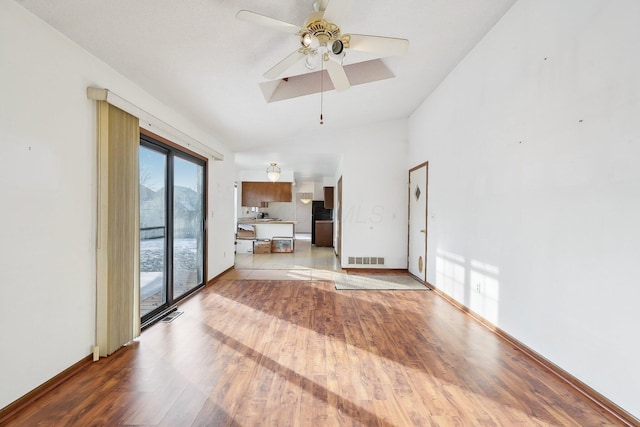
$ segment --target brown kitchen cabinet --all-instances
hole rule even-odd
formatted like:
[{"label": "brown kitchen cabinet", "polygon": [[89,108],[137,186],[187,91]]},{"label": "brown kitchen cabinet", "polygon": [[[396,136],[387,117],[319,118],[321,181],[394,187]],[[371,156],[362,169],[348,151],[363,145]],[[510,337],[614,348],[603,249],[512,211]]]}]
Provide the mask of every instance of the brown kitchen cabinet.
[{"label": "brown kitchen cabinet", "polygon": [[333,221],[317,220],[315,223],[315,245],[318,247],[333,247]]},{"label": "brown kitchen cabinet", "polygon": [[334,207],[334,187],[325,187],[323,188],[324,192],[324,208],[327,209],[333,209]]},{"label": "brown kitchen cabinet", "polygon": [[242,201],[241,205],[245,207],[259,207],[263,205],[263,202],[292,202],[292,191],[290,182],[278,182],[274,183],[270,182],[246,182],[242,181]]}]

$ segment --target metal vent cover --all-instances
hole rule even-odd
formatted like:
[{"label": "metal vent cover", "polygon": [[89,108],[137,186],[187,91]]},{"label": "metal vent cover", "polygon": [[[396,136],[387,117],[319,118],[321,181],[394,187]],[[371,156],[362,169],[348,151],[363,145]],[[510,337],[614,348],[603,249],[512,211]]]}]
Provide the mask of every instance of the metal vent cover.
[{"label": "metal vent cover", "polygon": [[173,311],[163,318],[162,318],[161,322],[167,323],[171,322],[176,318],[183,314],[184,312]]},{"label": "metal vent cover", "polygon": [[354,257],[350,256],[348,259],[348,265],[384,265],[385,261],[385,257]]}]

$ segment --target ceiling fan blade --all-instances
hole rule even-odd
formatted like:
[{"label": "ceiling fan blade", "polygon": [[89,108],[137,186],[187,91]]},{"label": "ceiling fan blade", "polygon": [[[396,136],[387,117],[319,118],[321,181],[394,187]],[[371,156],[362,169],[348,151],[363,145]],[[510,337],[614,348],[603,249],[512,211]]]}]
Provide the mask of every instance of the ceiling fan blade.
[{"label": "ceiling fan blade", "polygon": [[297,50],[292,53],[279,62],[273,67],[264,73],[263,76],[268,79],[276,79],[286,70],[297,62],[301,60],[305,57],[304,53],[300,52],[300,50]]},{"label": "ceiling fan blade", "polygon": [[325,61],[325,66],[333,84],[336,91],[343,91],[351,87],[349,80],[344,69],[342,65],[332,60]]},{"label": "ceiling fan blade", "polygon": [[385,55],[386,56],[400,56],[406,54],[410,42],[406,39],[356,34],[349,34],[344,37],[349,38],[348,48],[354,50],[368,52]]},{"label": "ceiling fan blade", "polygon": [[352,8],[353,0],[329,0],[327,5],[324,11],[323,18],[329,22],[335,23],[343,21],[349,14]]},{"label": "ceiling fan blade", "polygon": [[241,10],[236,14],[236,18],[245,21],[264,26],[280,31],[289,33],[296,34],[302,29],[299,26],[292,24],[273,18],[254,12],[246,10]]}]

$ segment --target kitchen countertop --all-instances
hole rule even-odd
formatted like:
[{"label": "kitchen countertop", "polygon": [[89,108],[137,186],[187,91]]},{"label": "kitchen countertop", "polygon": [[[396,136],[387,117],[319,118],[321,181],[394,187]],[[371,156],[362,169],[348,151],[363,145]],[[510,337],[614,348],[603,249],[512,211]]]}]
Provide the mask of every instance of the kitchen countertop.
[{"label": "kitchen countertop", "polygon": [[[249,233],[252,234],[252,237],[259,240],[264,239],[272,240],[275,237],[289,237],[293,238],[295,234],[296,221],[266,220],[245,219],[244,221],[239,220],[238,227],[241,228],[249,229]],[[255,233],[251,233],[252,229]]]},{"label": "kitchen countertop", "polygon": [[275,224],[296,224],[296,221],[288,221],[269,219],[239,219],[238,224],[260,225]]}]

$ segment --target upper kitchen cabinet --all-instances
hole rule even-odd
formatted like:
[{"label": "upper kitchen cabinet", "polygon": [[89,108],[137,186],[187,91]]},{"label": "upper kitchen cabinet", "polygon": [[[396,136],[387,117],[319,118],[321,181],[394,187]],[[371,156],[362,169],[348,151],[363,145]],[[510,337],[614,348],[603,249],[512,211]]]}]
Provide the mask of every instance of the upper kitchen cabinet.
[{"label": "upper kitchen cabinet", "polygon": [[292,186],[290,182],[278,182],[274,183],[270,182],[258,182],[242,181],[242,206],[249,207],[260,207],[263,202],[292,202]]},{"label": "upper kitchen cabinet", "polygon": [[292,202],[292,184],[289,182],[280,182],[276,183],[264,183],[268,185],[271,184],[272,186],[272,193],[274,197],[271,201],[278,202]]},{"label": "upper kitchen cabinet", "polygon": [[333,209],[334,207],[334,187],[324,187],[324,205],[325,209]]}]

